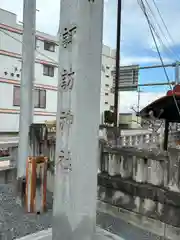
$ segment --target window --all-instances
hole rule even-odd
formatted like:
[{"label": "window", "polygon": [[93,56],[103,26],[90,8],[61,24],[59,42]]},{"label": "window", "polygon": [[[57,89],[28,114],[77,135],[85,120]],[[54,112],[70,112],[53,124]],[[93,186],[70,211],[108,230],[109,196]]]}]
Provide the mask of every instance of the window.
[{"label": "window", "polygon": [[41,89],[37,89],[37,87],[34,91],[34,107],[37,108],[41,108],[45,109],[46,107],[46,90]]},{"label": "window", "polygon": [[55,44],[51,42],[45,41],[44,42],[44,50],[51,51],[51,52],[55,52]]},{"label": "window", "polygon": [[[41,108],[45,109],[46,107],[46,90],[41,89],[37,89],[37,87],[34,91],[34,107],[37,108]],[[13,101],[13,106],[20,106],[20,86],[14,86]]]},{"label": "window", "polygon": [[47,76],[54,77],[54,66],[48,65],[43,65],[43,75]]},{"label": "window", "polygon": [[110,110],[113,111],[114,111],[114,106],[110,106]]},{"label": "window", "polygon": [[109,87],[109,84],[105,84],[106,87]]},{"label": "window", "polygon": [[20,106],[20,86],[14,86],[13,93],[13,106]]},{"label": "window", "polygon": [[109,78],[109,76],[110,75],[106,74],[106,77]]},{"label": "window", "polygon": [[108,103],[109,102],[105,102],[106,106]]},{"label": "window", "polygon": [[106,69],[110,69],[110,66],[106,66]]},{"label": "window", "polygon": [[110,94],[106,93],[104,94],[107,96]]}]

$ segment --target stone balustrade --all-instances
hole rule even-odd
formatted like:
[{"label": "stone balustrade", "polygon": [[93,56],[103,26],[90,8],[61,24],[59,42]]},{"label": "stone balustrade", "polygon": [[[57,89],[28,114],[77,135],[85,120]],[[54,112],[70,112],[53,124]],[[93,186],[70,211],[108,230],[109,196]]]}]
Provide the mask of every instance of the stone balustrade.
[{"label": "stone balustrade", "polygon": [[180,227],[180,152],[178,149],[170,148],[168,152],[164,152],[156,148],[150,150],[146,149],[141,149],[133,147],[109,148],[108,147],[103,149],[99,166],[100,172],[98,175],[98,199],[117,207],[126,209],[154,219],[158,219],[159,220],[177,227]]},{"label": "stone balustrade", "polygon": [[133,135],[135,134],[131,135],[124,135],[120,137],[120,145],[123,146],[135,146],[147,144],[151,143],[151,144],[155,143],[159,143],[160,142],[160,138],[159,134],[155,135],[154,135],[151,133],[147,134],[139,134]]}]

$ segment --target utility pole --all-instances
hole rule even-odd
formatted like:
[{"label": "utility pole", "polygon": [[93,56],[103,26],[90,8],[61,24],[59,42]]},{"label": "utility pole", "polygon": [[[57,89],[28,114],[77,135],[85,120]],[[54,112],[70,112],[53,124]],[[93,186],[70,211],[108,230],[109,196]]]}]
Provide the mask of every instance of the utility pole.
[{"label": "utility pole", "polygon": [[179,66],[179,62],[176,62],[175,69],[175,80],[176,84],[180,84],[180,75]]},{"label": "utility pole", "polygon": [[29,153],[29,127],[33,121],[33,94],[34,74],[35,52],[35,47],[36,17],[36,0],[24,0],[23,17],[23,32],[22,55],[22,72],[21,79],[20,102],[20,106],[19,129],[19,142],[18,151],[17,174],[17,198],[18,202],[22,205],[23,190],[23,184],[25,180],[26,172],[26,163]]},{"label": "utility pole", "polygon": [[119,89],[120,65],[120,50],[121,32],[121,16],[122,4],[122,0],[118,0],[117,11],[117,29],[116,50],[116,63],[115,80],[115,84],[114,101],[114,118],[115,136],[115,142],[117,146],[117,142],[119,134],[118,125],[119,127],[118,121],[119,117],[118,116],[119,108],[118,110],[119,100]]},{"label": "utility pole", "polygon": [[81,0],[75,1],[69,0],[61,1],[60,11],[59,44],[59,70],[56,124],[56,147],[54,191],[52,240],[57,240],[61,239],[66,240],[72,239],[77,240],[94,239],[96,227],[97,172],[98,172],[97,162],[99,154],[98,150],[99,140],[98,136],[99,128],[100,104],[101,80],[101,65],[102,43],[103,21],[103,12],[104,0]]}]

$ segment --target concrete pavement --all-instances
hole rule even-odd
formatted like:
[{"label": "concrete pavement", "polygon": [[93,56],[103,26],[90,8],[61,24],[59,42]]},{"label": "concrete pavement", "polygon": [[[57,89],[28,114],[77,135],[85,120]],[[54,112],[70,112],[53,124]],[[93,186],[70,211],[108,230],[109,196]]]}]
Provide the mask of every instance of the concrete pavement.
[{"label": "concrete pavement", "polygon": [[[38,232],[52,227],[52,194],[48,193],[47,197],[48,205],[48,211],[41,215],[26,214],[22,208],[16,204],[15,194],[13,185],[9,184],[2,184],[0,187],[0,233],[2,233],[7,237],[6,240],[10,240],[23,237],[29,234],[37,233]],[[149,231],[141,229],[118,218],[117,218],[105,213],[99,212],[97,214],[97,225],[104,229],[109,230],[106,233],[107,237],[111,236],[111,240],[166,240],[161,237],[151,233]],[[109,234],[108,232],[115,234],[119,238],[115,239],[114,235]]]}]

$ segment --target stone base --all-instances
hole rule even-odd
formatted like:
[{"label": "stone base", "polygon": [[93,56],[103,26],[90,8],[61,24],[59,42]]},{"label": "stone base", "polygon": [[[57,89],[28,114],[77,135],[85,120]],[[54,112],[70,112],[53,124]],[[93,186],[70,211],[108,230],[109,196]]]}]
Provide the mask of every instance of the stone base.
[{"label": "stone base", "polygon": [[[18,240],[52,240],[52,229],[48,229],[48,230],[41,231],[35,234],[28,235],[24,237],[17,239]],[[95,235],[93,239],[91,240],[126,240],[124,239],[123,239],[104,230],[97,227],[97,230]],[[81,240],[80,238],[79,240]]]}]

